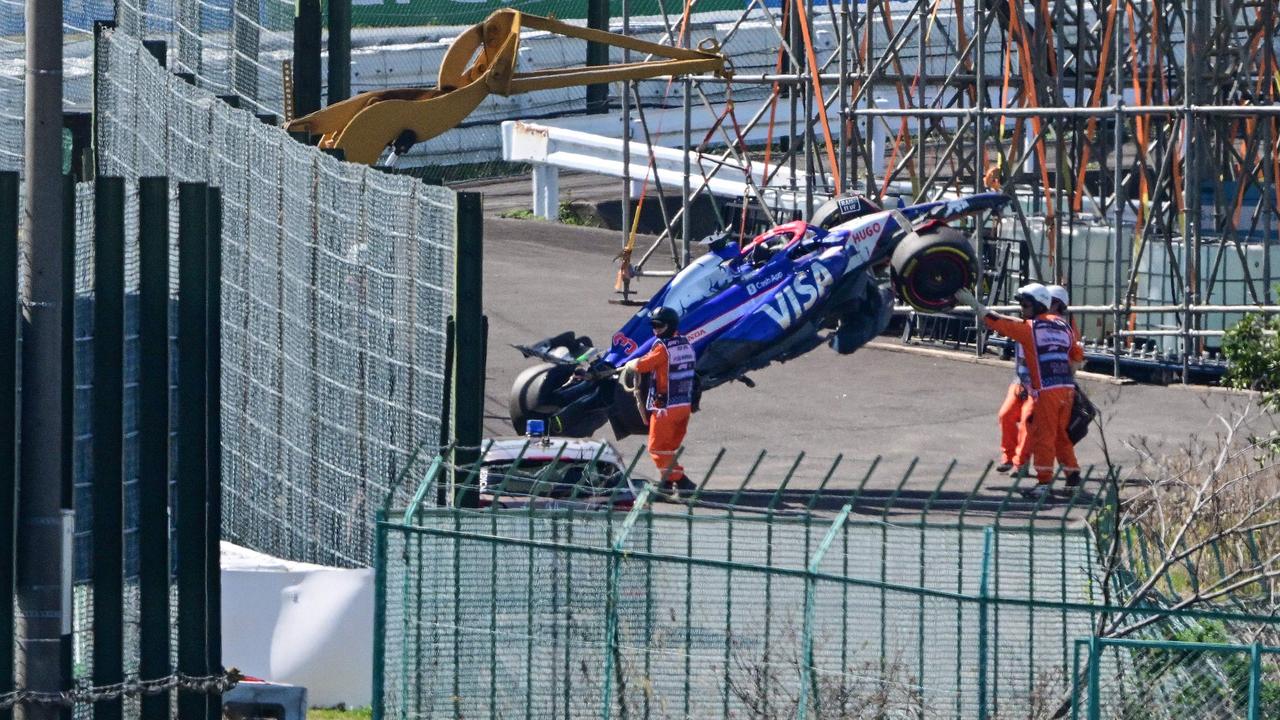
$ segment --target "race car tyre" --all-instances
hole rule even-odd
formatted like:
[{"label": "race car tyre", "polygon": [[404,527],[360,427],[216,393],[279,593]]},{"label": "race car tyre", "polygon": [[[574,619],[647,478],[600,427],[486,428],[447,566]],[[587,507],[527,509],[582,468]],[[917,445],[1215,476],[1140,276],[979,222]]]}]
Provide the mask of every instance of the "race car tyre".
[{"label": "race car tyre", "polygon": [[891,259],[892,277],[895,288],[903,301],[920,311],[937,312],[948,310],[955,305],[954,293],[959,289],[973,286],[977,276],[975,257],[969,243],[964,234],[950,227],[940,226],[904,238],[895,249]]},{"label": "race car tyre", "polygon": [[548,401],[552,393],[564,384],[568,374],[559,366],[548,363],[541,363],[527,368],[516,377],[509,398],[509,415],[515,431],[522,435],[525,431],[526,420],[534,418],[546,418],[560,410],[558,406]]},{"label": "race car tyre", "polygon": [[810,219],[809,223],[828,230],[840,224],[861,216],[880,211],[880,208],[861,195],[851,194],[842,197],[830,199],[816,209]]}]

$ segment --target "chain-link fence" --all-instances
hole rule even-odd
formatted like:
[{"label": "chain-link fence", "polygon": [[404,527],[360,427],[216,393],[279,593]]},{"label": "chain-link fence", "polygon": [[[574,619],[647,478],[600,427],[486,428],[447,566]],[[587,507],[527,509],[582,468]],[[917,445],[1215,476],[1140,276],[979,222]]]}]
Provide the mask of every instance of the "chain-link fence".
[{"label": "chain-link fence", "polygon": [[161,3],[147,0],[116,0],[117,25],[120,30],[139,38],[166,40],[170,69],[194,75],[199,86],[216,94],[236,95],[246,107],[261,113],[282,114],[284,106],[284,63],[291,58],[295,2],[291,0],[174,0]]},{"label": "chain-link fence", "polygon": [[219,186],[223,201],[223,428],[226,538],[281,557],[339,565],[367,564],[371,556],[372,509],[417,442],[439,436],[447,316],[452,306],[454,207],[451,191],[332,159],[165,71],[136,39],[122,32],[106,32],[98,57],[98,153],[101,172],[131,178],[157,174]]},{"label": "chain-link fence", "polygon": [[[175,71],[191,73],[199,85],[217,94],[237,94],[244,106],[260,113],[282,114],[284,106],[284,62],[292,56],[294,0],[60,0],[63,6],[63,63],[64,109],[86,113],[91,111],[93,79],[93,32],[96,21],[117,22],[119,29],[141,39],[164,40]],[[25,78],[25,0],[0,0],[0,170],[22,170]]]},{"label": "chain-link fence", "polygon": [[1093,720],[1180,720],[1184,718],[1247,718],[1251,720],[1280,717],[1280,647],[1176,640],[1152,640],[1100,639],[1076,641],[1076,679],[1072,693],[1079,710],[1071,716]]}]

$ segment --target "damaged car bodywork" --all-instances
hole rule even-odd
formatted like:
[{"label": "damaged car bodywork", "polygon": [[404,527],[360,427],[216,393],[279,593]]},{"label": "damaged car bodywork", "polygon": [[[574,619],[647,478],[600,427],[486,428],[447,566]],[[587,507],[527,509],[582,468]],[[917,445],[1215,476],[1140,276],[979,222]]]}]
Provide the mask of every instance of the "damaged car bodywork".
[{"label": "damaged car bodywork", "polygon": [[976,283],[979,268],[966,234],[945,224],[954,219],[1003,207],[1010,199],[999,193],[988,193],[884,211],[860,196],[833,200],[815,214],[813,223],[797,221],[775,227],[742,246],[720,237],[711,241],[707,252],[675,275],[611,338],[608,348],[596,348],[590,339],[570,331],[516,349],[541,361],[516,377],[508,404],[512,423],[521,433],[528,418],[546,419],[556,434],[586,437],[608,422],[619,438],[647,431],[640,380],[619,375],[624,363],[647,352],[655,341],[648,318],[657,307],[669,306],[681,314],[680,329],[697,352],[697,384],[700,392],[734,380],[752,384],[745,374],[776,362],[785,362],[824,344],[841,354],[850,354],[888,327],[896,297],[923,311],[946,311],[954,305],[953,292]]}]

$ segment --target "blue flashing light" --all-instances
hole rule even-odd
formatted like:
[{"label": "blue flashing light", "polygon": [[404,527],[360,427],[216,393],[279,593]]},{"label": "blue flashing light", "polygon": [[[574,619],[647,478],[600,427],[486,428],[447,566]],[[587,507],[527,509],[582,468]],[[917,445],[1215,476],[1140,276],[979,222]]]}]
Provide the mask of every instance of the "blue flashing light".
[{"label": "blue flashing light", "polygon": [[526,435],[530,437],[543,437],[546,433],[546,425],[544,420],[540,419],[530,419],[526,421]]}]

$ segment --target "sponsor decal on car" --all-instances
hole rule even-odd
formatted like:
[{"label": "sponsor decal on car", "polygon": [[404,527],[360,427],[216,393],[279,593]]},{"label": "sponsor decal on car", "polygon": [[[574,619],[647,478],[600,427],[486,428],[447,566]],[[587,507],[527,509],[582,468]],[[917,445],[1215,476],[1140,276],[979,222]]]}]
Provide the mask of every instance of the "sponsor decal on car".
[{"label": "sponsor decal on car", "polygon": [[628,355],[635,352],[638,346],[633,340],[620,331],[613,336],[612,341],[613,346],[620,349]]},{"label": "sponsor decal on car", "polygon": [[850,231],[848,237],[848,242],[853,243],[860,243],[870,238],[876,237],[880,234],[884,227],[883,223],[877,221],[859,229]]},{"label": "sponsor decal on car", "polygon": [[862,200],[858,197],[840,198],[837,202],[838,210],[843,214],[854,214],[860,212],[862,208]]},{"label": "sponsor decal on car", "polygon": [[746,287],[749,295],[754,295],[767,289],[778,283],[783,277],[783,272],[776,272],[771,275],[753,280],[748,283]]},{"label": "sponsor decal on car", "polygon": [[782,329],[786,329],[800,316],[811,308],[827,291],[834,281],[834,276],[822,263],[814,262],[809,273],[797,274],[789,285],[783,287],[770,302],[765,303],[762,307],[764,313]]}]

